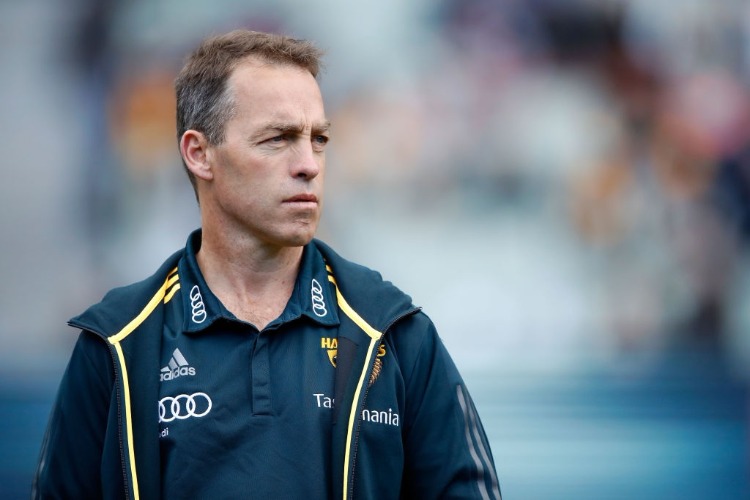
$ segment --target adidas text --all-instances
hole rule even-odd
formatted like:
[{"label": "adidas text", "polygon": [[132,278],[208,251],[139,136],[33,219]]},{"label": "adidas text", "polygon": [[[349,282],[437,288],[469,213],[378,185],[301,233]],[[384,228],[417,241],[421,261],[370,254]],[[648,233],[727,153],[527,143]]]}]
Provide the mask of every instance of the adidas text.
[{"label": "adidas text", "polygon": [[172,380],[181,376],[185,376],[187,375],[194,376],[196,372],[194,367],[186,367],[178,367],[166,372],[160,372],[160,382]]}]

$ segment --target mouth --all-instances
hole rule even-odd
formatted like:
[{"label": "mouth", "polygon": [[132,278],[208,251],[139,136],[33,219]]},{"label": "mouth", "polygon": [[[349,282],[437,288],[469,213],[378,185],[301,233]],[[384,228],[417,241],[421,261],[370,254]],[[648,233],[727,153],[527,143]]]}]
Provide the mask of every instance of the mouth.
[{"label": "mouth", "polygon": [[301,204],[309,205],[311,204],[318,205],[318,198],[313,194],[299,194],[284,200],[284,203]]}]

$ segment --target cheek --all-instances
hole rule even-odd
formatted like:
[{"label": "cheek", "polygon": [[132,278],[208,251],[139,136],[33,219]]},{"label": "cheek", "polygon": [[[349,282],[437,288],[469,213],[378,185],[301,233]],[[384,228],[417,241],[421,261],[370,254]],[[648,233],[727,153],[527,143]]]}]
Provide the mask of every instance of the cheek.
[{"label": "cheek", "polygon": [[219,166],[216,175],[221,177],[224,185],[229,188],[235,191],[239,191],[251,189],[260,182],[262,183],[262,174],[252,160],[244,157],[233,157]]},{"label": "cheek", "polygon": [[318,162],[319,168],[319,172],[317,177],[318,177],[321,182],[325,175],[326,169],[326,165],[325,156],[323,156]]}]

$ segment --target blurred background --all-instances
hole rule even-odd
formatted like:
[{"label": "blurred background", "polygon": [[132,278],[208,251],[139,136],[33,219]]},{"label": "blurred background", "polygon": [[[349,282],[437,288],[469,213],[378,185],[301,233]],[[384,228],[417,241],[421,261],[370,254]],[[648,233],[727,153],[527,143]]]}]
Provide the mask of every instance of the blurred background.
[{"label": "blurred background", "polygon": [[750,475],[747,390],[750,374],[750,5],[746,0],[387,0],[359,5],[341,0],[216,1],[4,0],[0,1],[0,156],[6,180],[0,186],[0,498],[27,498],[47,415],[77,333],[64,323],[112,288],[147,276],[198,227],[198,212],[176,150],[172,81],[187,53],[205,36],[240,27],[280,32],[314,40],[327,51],[326,69],[320,81],[334,130],[328,161],[325,219],[318,235],[346,256],[375,268],[412,295],[434,320],[473,394],[492,446],[505,499],[750,498]]}]

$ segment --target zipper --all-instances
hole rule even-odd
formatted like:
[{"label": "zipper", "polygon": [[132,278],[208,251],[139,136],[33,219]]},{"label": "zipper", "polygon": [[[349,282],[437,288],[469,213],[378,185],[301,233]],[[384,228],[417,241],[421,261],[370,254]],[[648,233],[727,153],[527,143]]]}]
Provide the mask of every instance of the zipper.
[{"label": "zipper", "polygon": [[125,496],[126,500],[131,498],[127,473],[127,463],[125,457],[125,450],[123,438],[122,411],[123,404],[122,401],[122,393],[118,379],[122,379],[122,375],[118,376],[120,370],[119,361],[114,351],[114,347],[107,339],[106,335],[89,326],[73,321],[69,321],[69,326],[90,332],[98,336],[105,344],[112,359],[115,378],[114,381],[114,390],[116,390],[118,426],[118,442],[121,456],[120,459],[124,483],[123,482]]},{"label": "zipper", "polygon": [[[349,467],[350,472],[349,477],[349,484],[348,499],[353,499],[354,487],[354,481],[359,438],[361,426],[361,413],[368,395],[370,386],[369,381],[375,361],[377,358],[377,350],[367,370],[367,375],[365,378],[367,385],[357,406],[357,423],[356,430],[353,437],[351,456]],[[386,327],[377,341],[376,348],[380,346],[386,334],[396,323],[422,309],[419,306],[406,311],[391,321]]]},{"label": "zipper", "polygon": [[109,348],[110,354],[113,359],[113,364],[115,371],[115,388],[117,400],[118,430],[118,438],[121,457],[121,465],[124,482],[125,498],[130,499],[130,488],[128,487],[127,468],[124,450],[122,417],[122,409],[121,390],[117,375],[119,364],[118,360],[113,352],[113,348],[108,346]]}]

